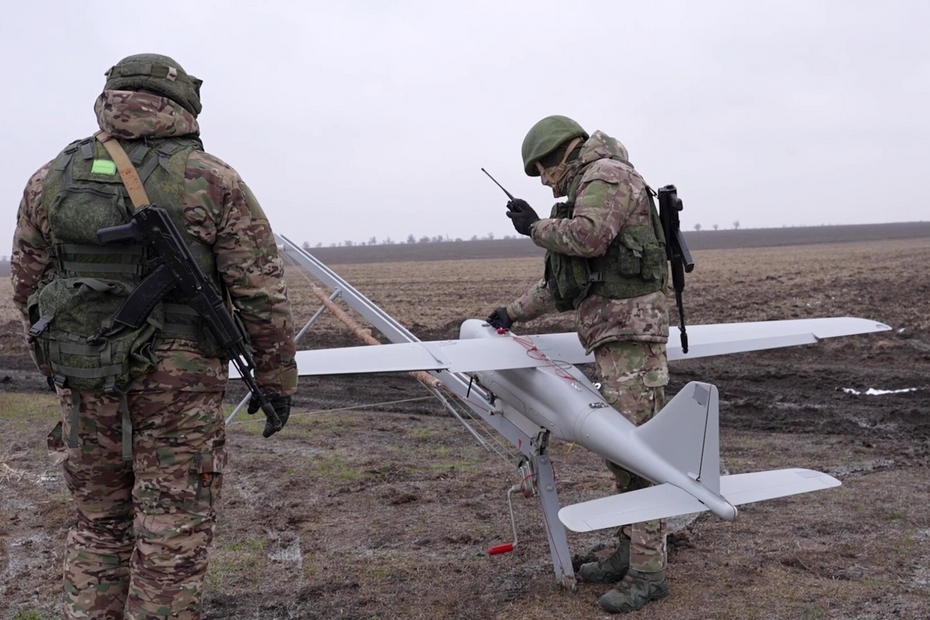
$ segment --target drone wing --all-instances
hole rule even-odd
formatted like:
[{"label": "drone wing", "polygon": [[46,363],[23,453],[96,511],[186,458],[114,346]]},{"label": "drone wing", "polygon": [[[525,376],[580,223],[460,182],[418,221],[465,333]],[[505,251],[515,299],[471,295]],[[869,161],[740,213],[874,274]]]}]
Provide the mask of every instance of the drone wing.
[{"label": "drone wing", "polygon": [[[680,333],[675,327],[671,329],[667,346],[668,360],[689,359],[818,343],[821,339],[885,331],[892,329],[887,325],[866,319],[849,317],[830,317],[826,318],[714,324],[700,324],[687,327],[689,346],[688,354],[682,352]],[[586,354],[574,333],[528,336],[541,349],[557,349],[563,356],[557,359],[573,364],[594,362],[593,355]]]},{"label": "drone wing", "polygon": [[[472,372],[476,371],[534,367],[562,360],[565,355],[576,353],[575,349],[584,354],[575,334],[569,333],[567,338],[551,339],[547,336],[540,342],[522,337],[518,339],[503,335],[496,338],[468,339],[405,343],[298,351],[296,357],[299,374],[303,376],[390,372],[429,371]],[[230,377],[236,377],[235,368],[230,366]]]},{"label": "drone wing", "polygon": [[872,320],[850,317],[822,318],[697,325],[687,327],[689,350],[687,354],[681,351],[680,332],[676,329],[670,330],[668,349],[668,360],[688,359],[817,343],[821,339],[885,331],[890,330],[889,326]]},{"label": "drone wing", "polygon": [[[430,371],[471,372],[535,367],[555,363],[575,364],[594,363],[593,354],[586,353],[575,333],[567,333],[520,336],[507,333],[492,338],[472,338],[298,351],[296,359],[300,375],[360,374],[386,372]],[[696,325],[687,328],[690,346],[687,354],[682,352],[679,332],[672,328],[668,344],[668,360],[688,359],[817,343],[820,339],[890,330],[889,326],[866,319],[846,317]],[[482,322],[472,319],[464,323],[476,329],[494,330]],[[230,378],[238,378],[235,366],[230,366]]]}]

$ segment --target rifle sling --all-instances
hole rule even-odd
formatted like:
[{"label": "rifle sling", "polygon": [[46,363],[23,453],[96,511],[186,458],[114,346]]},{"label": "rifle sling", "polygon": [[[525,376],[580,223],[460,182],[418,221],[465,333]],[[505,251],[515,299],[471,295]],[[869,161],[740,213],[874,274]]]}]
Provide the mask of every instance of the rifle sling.
[{"label": "rifle sling", "polygon": [[[165,265],[160,265],[142,280],[120,307],[114,319],[116,323],[122,324],[134,329],[140,328],[153,309],[176,284],[173,274]],[[116,138],[106,130],[95,133],[95,138],[101,143],[110,155],[117,167],[118,172],[136,210],[150,203],[142,181],[128,154]]]},{"label": "rifle sling", "polygon": [[136,210],[150,203],[144,188],[143,183],[129,157],[117,139],[106,131],[101,131],[95,134],[95,138],[103,145],[112,158],[117,167],[118,172]]},{"label": "rifle sling", "polygon": [[[100,131],[94,136],[104,147],[110,155],[114,162],[135,209],[139,209],[143,206],[150,203],[142,181],[125,151],[116,138],[106,131]],[[120,393],[120,404],[122,431],[122,455],[124,461],[132,461],[132,424],[125,393]],[[136,306],[141,298],[137,295],[142,287],[141,284],[124,302],[117,314],[116,320],[120,319],[124,311],[140,312],[142,310],[131,310],[130,306]],[[130,320],[138,320],[140,325],[154,306],[154,302],[141,317],[129,317]],[[77,419],[76,411],[72,423],[76,425]],[[147,276],[143,282],[153,279]]]}]

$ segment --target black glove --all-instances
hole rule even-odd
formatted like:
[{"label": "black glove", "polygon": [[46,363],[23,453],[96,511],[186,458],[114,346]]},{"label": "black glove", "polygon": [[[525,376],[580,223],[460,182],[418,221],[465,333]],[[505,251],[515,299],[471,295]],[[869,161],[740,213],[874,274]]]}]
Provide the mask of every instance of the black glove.
[{"label": "black glove", "polygon": [[515,199],[507,202],[507,216],[511,219],[515,229],[520,234],[530,236],[530,229],[531,225],[540,220],[534,209],[525,201],[521,199]]},{"label": "black glove", "polygon": [[509,315],[505,307],[499,307],[490,314],[486,320],[491,326],[497,329],[503,328],[509,330],[513,323],[513,321]]},{"label": "black glove", "polygon": [[[291,404],[291,397],[281,395],[274,393],[265,393],[265,398],[272,406],[280,421],[280,426],[275,425],[270,418],[266,420],[266,424],[263,433],[263,437],[267,438],[276,432],[281,430],[288,421]],[[259,400],[253,397],[250,401],[247,410],[249,414],[254,414],[260,409]]]}]

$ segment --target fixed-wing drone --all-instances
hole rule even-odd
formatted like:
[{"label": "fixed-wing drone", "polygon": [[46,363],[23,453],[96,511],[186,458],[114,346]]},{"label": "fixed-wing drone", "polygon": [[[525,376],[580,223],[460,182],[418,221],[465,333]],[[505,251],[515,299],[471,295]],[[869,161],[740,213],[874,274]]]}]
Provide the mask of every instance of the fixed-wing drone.
[{"label": "fixed-wing drone", "polygon": [[[458,340],[423,342],[305,250],[281,236],[287,254],[331,290],[329,298],[318,292],[324,304],[297,337],[303,334],[328,306],[339,296],[392,342],[374,349],[365,346],[298,351],[297,360],[299,375],[322,375],[417,371],[422,382],[460,421],[469,426],[445,398],[450,393],[516,447],[523,454],[518,464],[524,495],[539,496],[556,578],[564,587],[575,588],[575,578],[565,530],[587,531],[705,511],[727,520],[736,518],[738,505],[840,486],[840,482],[827,474],[807,469],[788,469],[720,476],[718,399],[716,386],[692,381],[679,391],[653,419],[637,428],[605,401],[596,387],[575,364],[593,363],[593,355],[586,354],[575,333],[523,336],[495,329],[479,319],[464,321]],[[815,343],[824,338],[885,331],[891,327],[864,319],[844,317],[689,326],[690,346],[687,359]],[[560,508],[552,464],[547,453],[550,436],[580,445],[654,482],[655,486]],[[684,359],[678,334],[669,335],[668,360]],[[247,401],[243,401],[230,417],[230,422]],[[239,376],[231,366],[230,377]]]}]

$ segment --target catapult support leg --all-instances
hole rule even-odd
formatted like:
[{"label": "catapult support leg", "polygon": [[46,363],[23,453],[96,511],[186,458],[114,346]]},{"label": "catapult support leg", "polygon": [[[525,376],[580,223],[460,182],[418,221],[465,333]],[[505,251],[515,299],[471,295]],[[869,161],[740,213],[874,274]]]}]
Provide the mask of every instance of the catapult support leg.
[{"label": "catapult support leg", "polygon": [[576,589],[576,579],[574,573],[565,529],[558,517],[560,506],[557,494],[553,469],[549,457],[544,454],[533,457],[534,466],[537,476],[537,486],[555,574],[557,581],[564,587],[573,591]]}]

